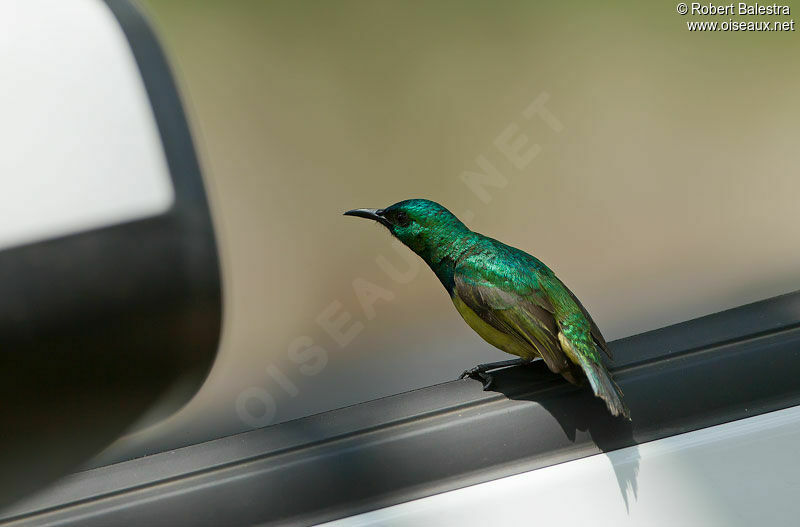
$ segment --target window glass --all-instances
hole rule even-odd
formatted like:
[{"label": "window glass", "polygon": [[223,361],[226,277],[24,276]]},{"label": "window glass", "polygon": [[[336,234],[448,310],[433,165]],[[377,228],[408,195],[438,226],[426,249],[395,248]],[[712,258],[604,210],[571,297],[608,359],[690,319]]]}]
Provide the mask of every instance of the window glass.
[{"label": "window glass", "polygon": [[474,229],[530,252],[552,267],[583,301],[609,341],[793,290],[800,279],[800,244],[796,244],[800,153],[797,128],[799,67],[787,36],[749,32],[689,33],[685,19],[668,6],[518,3],[290,2],[187,2],[148,0],[143,3],[165,47],[182,91],[208,184],[224,271],[224,331],[218,361],[198,396],[176,415],[127,435],[104,454],[106,461],[196,442],[445,381],[478,362],[509,358],[485,343],[463,323],[436,277],[408,249],[396,247],[381,226],[341,215],[347,209],[385,206],[405,198],[422,197],[440,201]]}]

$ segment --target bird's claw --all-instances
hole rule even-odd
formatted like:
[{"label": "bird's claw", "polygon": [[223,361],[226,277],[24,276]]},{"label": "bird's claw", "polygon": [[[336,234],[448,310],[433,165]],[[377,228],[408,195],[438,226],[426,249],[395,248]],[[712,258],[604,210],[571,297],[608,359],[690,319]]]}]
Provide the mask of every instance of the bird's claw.
[{"label": "bird's claw", "polygon": [[463,371],[459,377],[459,379],[464,379],[470,377],[470,378],[477,374],[480,370],[479,367],[474,367]]},{"label": "bird's claw", "polygon": [[487,372],[506,368],[514,366],[527,365],[540,360],[539,358],[533,359],[526,359],[520,358],[515,359],[490,363],[480,364],[472,368],[465,370],[459,377],[459,379],[470,378],[480,379],[483,383],[483,387],[484,391],[489,389],[493,383],[493,376]]},{"label": "bird's claw", "polygon": [[464,371],[460,376],[459,379],[470,378],[474,378],[482,381],[484,391],[488,390],[492,385],[494,381],[493,376],[483,371],[478,367],[474,367]]}]

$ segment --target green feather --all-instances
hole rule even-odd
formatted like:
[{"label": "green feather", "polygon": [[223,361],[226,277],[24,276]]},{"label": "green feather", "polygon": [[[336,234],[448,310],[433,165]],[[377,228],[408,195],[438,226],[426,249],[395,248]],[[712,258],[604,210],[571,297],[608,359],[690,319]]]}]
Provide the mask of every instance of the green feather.
[{"label": "green feather", "polygon": [[470,230],[449,211],[438,203],[419,198],[400,202],[378,212],[392,234],[422,258],[432,269],[450,294],[456,307],[466,322],[488,342],[502,350],[526,358],[541,357],[550,370],[563,376],[571,382],[578,383],[583,377],[587,378],[596,396],[604,400],[613,415],[630,416],[619,389],[600,359],[601,352],[611,355],[605,340],[586,309],[567,287],[544,263],[525,252]]}]

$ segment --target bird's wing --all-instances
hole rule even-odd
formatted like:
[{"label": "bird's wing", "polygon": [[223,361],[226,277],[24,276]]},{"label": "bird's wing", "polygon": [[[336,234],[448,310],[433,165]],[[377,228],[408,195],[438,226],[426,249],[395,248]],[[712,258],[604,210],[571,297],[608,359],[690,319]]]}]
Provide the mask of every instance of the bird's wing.
[{"label": "bird's wing", "polygon": [[454,293],[483,320],[496,329],[512,337],[522,344],[530,347],[537,351],[551,371],[560,373],[570,369],[569,360],[562,350],[557,338],[558,330],[553,314],[553,307],[545,296],[532,289],[523,294],[514,293],[502,288],[486,278],[470,278],[456,269],[454,276]]},{"label": "bird's wing", "polygon": [[609,358],[613,360],[613,354],[596,323],[594,321],[589,313],[577,297],[561,280],[556,278],[561,285],[569,294],[572,299],[577,305],[590,324],[591,328],[591,334],[595,342],[606,354]]}]

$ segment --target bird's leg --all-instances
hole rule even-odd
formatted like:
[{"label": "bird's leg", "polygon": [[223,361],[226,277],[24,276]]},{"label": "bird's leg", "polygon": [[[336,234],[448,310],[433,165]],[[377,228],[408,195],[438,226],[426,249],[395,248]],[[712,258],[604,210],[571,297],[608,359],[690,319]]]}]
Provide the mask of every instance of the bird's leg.
[{"label": "bird's leg", "polygon": [[493,382],[493,376],[486,372],[509,367],[521,365],[526,365],[531,363],[535,360],[541,360],[539,359],[527,359],[519,358],[517,359],[513,359],[482,364],[476,366],[465,371],[460,375],[459,379],[463,379],[467,377],[476,377],[483,381],[483,391],[488,390],[491,386]]},{"label": "bird's leg", "polygon": [[462,379],[466,377],[470,377],[479,373],[484,373],[488,371],[514,366],[523,365],[527,365],[533,361],[530,359],[516,358],[518,359],[513,359],[488,363],[480,364],[463,372],[459,378]]}]

